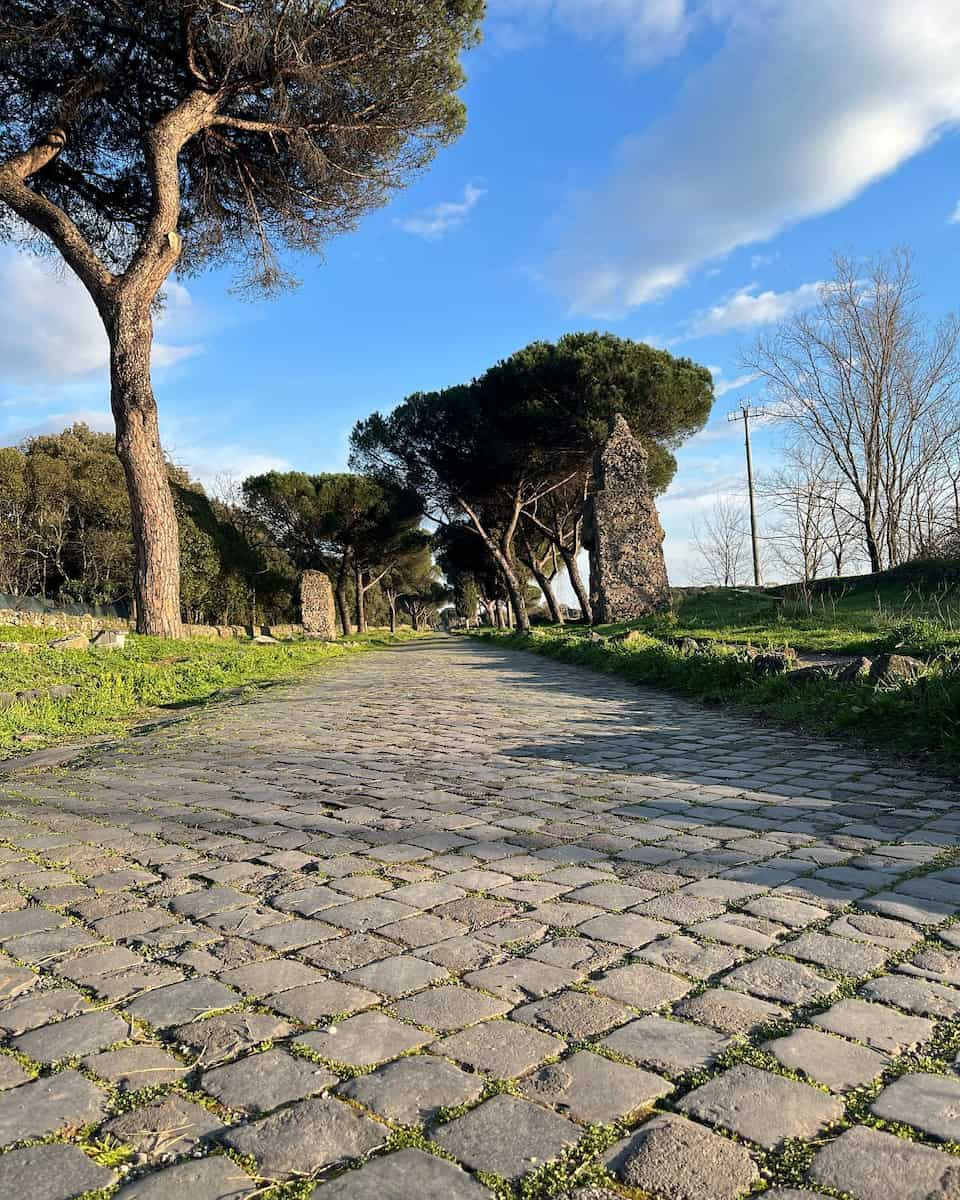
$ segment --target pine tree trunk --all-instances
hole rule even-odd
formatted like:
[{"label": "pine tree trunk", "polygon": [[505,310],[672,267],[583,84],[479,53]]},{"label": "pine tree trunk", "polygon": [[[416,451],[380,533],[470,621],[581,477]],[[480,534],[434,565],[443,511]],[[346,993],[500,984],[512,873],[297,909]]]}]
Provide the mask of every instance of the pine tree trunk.
[{"label": "pine tree trunk", "polygon": [[593,612],[591,602],[581,574],[575,553],[568,549],[561,547],[561,553],[571,585],[577,597],[581,612],[581,619],[591,625],[593,621]]},{"label": "pine tree trunk", "polygon": [[358,634],[367,632],[367,626],[365,604],[365,596],[363,571],[359,567],[355,567],[354,577],[356,598],[356,621]]},{"label": "pine tree trunk", "polygon": [[111,370],[111,404],[116,425],[116,449],[124,471],[130,502],[135,551],[134,590],[137,632],[171,638],[181,636],[179,531],[165,461],[160,441],[156,403],[151,384],[152,323],[148,307],[119,302],[107,321]]},{"label": "pine tree trunk", "polygon": [[349,559],[345,554],[339,567],[334,591],[337,611],[344,637],[349,637],[352,632],[346,586],[346,582]]},{"label": "pine tree trunk", "polygon": [[534,565],[530,564],[535,580],[543,595],[552,623],[562,625],[564,624],[564,618],[555,595],[550,581],[544,572]]},{"label": "pine tree trunk", "polygon": [[389,600],[390,614],[390,633],[392,637],[396,634],[397,626],[396,600]]}]

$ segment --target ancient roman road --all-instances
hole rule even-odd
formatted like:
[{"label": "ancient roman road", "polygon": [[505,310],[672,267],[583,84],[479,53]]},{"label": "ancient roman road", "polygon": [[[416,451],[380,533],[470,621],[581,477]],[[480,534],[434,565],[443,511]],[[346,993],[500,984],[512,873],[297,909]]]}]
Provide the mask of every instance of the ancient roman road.
[{"label": "ancient roman road", "polygon": [[524,1196],[662,1196],[677,1200],[731,1200],[769,1186],[771,1200],[840,1193],[863,1200],[960,1198],[960,1119],[960,952],[957,788],[948,782],[874,764],[856,752],[500,647],[437,638],[335,664],[303,683],[265,690],[97,750],[61,770],[0,776],[0,1195],[56,1200],[85,1195],[187,1200],[316,1197],[320,1200],[482,1200],[524,1182]]}]

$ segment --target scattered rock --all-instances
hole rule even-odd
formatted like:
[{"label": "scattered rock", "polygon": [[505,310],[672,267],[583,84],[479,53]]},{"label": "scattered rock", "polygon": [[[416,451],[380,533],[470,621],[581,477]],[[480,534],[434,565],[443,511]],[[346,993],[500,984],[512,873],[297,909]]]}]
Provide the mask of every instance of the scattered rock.
[{"label": "scattered rock", "polygon": [[16,692],[16,700],[19,702],[29,703],[43,698],[45,694],[43,690],[39,689],[26,689]]},{"label": "scattered rock", "polygon": [[860,682],[870,675],[873,664],[871,659],[861,656],[847,663],[840,671],[837,678],[840,682],[849,683]]},{"label": "scattered rock", "polygon": [[259,634],[252,637],[251,642],[259,644],[278,644],[278,639],[268,635]]},{"label": "scattered rock", "polygon": [[125,647],[127,635],[126,631],[108,630],[101,630],[94,635],[92,639],[91,644],[99,648],[114,649],[121,649]]},{"label": "scattered rock", "polygon": [[8,707],[16,702],[17,698],[15,693],[4,691],[0,691],[0,709]]},{"label": "scattered rock", "polygon": [[80,650],[85,651],[89,649],[90,643],[87,635],[80,633],[63,636],[52,641],[48,644],[51,649],[62,650]]},{"label": "scattered rock", "polygon": [[700,649],[699,643],[693,638],[686,637],[679,640],[678,645],[681,652],[685,654],[696,654]]},{"label": "scattered rock", "polygon": [[73,685],[55,685],[48,690],[49,697],[54,700],[61,700],[71,698],[77,694],[78,688]]},{"label": "scattered rock", "polygon": [[762,676],[773,676],[787,673],[790,668],[790,660],[784,652],[774,652],[758,654],[753,658],[753,668],[755,673]]},{"label": "scattered rock", "polygon": [[792,686],[801,687],[813,683],[821,682],[833,678],[833,672],[828,668],[821,666],[815,665],[790,671],[786,677],[788,683]]},{"label": "scattered rock", "polygon": [[916,680],[925,672],[926,668],[922,661],[908,656],[892,653],[880,655],[872,664],[869,674],[870,680],[876,684],[881,686]]},{"label": "scattered rock", "polygon": [[0,644],[0,653],[12,653],[29,654],[36,653],[40,648],[40,643],[30,642],[24,642],[2,641]]}]

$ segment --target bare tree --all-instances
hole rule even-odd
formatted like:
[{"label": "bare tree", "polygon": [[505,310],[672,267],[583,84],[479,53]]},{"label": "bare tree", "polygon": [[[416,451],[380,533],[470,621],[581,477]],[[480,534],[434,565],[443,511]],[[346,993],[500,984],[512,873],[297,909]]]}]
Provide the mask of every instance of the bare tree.
[{"label": "bare tree", "polygon": [[136,549],[135,586],[139,630],[171,637],[180,631],[179,558],[176,517],[161,446],[151,377],[152,307],[169,273],[232,257],[250,266],[246,282],[268,291],[290,282],[278,265],[276,246],[309,251],[354,225],[463,129],[464,111],[455,94],[463,82],[458,53],[476,39],[484,0],[391,0],[387,5],[355,0],[149,0],[4,0],[0,10],[0,221],[9,233],[55,250],[82,281],[99,311],[110,343],[111,401],[130,500]]},{"label": "bare tree", "polygon": [[803,442],[794,440],[786,445],[782,465],[758,481],[758,490],[766,505],[764,540],[772,555],[789,576],[810,581],[827,570],[839,576],[855,556],[853,552],[857,539],[856,498],[839,478],[832,460],[821,454],[812,453]]},{"label": "bare tree", "polygon": [[724,587],[736,586],[740,581],[748,555],[749,529],[749,520],[743,504],[729,497],[717,497],[712,508],[693,525],[693,542],[702,562],[706,581]]},{"label": "bare tree", "polygon": [[910,508],[934,466],[942,461],[944,444],[953,445],[960,430],[960,324],[952,315],[930,329],[923,319],[910,251],[903,249],[862,265],[844,257],[836,257],[834,279],[821,288],[819,305],[782,323],[772,337],[760,339],[744,364],[764,378],[771,394],[809,452],[825,458],[854,499],[856,518],[872,571],[901,562],[911,551]]}]

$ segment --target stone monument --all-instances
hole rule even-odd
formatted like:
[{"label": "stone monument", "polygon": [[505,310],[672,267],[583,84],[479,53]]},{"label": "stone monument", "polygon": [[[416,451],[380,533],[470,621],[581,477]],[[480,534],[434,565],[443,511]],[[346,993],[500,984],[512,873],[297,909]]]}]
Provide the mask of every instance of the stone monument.
[{"label": "stone monument", "polygon": [[300,583],[301,617],[304,633],[309,637],[328,640],[336,640],[337,631],[333,591],[330,579],[325,573],[311,570],[302,574]]},{"label": "stone monument", "polygon": [[591,598],[595,624],[633,620],[667,608],[670,602],[669,586],[662,546],[664,535],[648,480],[646,450],[634,436],[622,415],[617,415],[609,441],[596,457],[594,491],[588,502],[585,523],[585,539],[590,555]]}]

